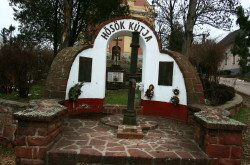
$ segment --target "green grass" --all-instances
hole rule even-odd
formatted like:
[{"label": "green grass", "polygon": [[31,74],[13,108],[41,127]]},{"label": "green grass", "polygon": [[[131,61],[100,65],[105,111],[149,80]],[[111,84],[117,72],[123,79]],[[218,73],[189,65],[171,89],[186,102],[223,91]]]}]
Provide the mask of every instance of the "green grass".
[{"label": "green grass", "polygon": [[232,118],[236,120],[237,120],[245,124],[247,124],[249,122],[250,118],[250,108],[248,108],[244,107],[246,108],[241,108],[239,112]]},{"label": "green grass", "polygon": [[[20,98],[16,92],[12,92],[12,94],[1,94],[0,92],[0,98],[5,99],[19,101],[24,102],[35,99],[39,99],[43,98],[44,83],[40,82],[39,83],[35,83],[32,87],[30,92],[30,96],[27,98]],[[106,90],[105,103],[106,104],[114,104],[127,105],[128,93],[128,89],[121,89],[117,90]],[[138,91],[137,93],[139,93]]]},{"label": "green grass", "polygon": [[246,76],[244,77],[240,78],[245,81],[250,82],[250,76]]},{"label": "green grass", "polygon": [[125,105],[127,104],[128,90],[126,89],[120,89],[118,90],[106,90],[105,103],[106,104],[118,104]]},{"label": "green grass", "polygon": [[0,98],[5,99],[19,101],[23,102],[35,99],[39,99],[43,98],[43,94],[44,86],[43,82],[36,82],[38,83],[34,83],[30,91],[30,96],[27,98],[20,98],[16,92],[12,92],[11,94],[4,94],[0,93]]},{"label": "green grass", "polygon": [[[112,104],[127,105],[128,97],[128,89],[121,89],[117,90],[106,90],[105,103],[106,104]],[[140,91],[136,91],[135,101],[135,105],[136,103],[140,97]]]}]

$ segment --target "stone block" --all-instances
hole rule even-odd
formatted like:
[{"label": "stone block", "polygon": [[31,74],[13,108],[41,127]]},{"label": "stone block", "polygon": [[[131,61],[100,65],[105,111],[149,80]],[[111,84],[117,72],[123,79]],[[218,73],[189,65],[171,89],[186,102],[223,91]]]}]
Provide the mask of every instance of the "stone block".
[{"label": "stone block", "polygon": [[15,148],[15,156],[19,158],[25,158],[32,159],[32,148],[30,147],[22,147],[18,146],[16,147]]},{"label": "stone block", "polygon": [[198,92],[203,92],[203,88],[202,84],[195,84],[195,91]]},{"label": "stone block", "polygon": [[134,164],[132,163],[136,164],[151,165],[152,163],[152,156],[142,150],[138,149],[130,149],[126,150],[128,151],[131,156],[132,154],[132,156],[128,158],[128,163],[130,164]]},{"label": "stone block", "polygon": [[242,152],[242,148],[240,147],[232,146],[231,149],[231,159],[241,159]]},{"label": "stone block", "polygon": [[49,156],[47,164],[56,165],[73,165],[77,164],[78,160],[77,161],[77,156],[76,152],[65,151],[57,152],[53,152],[49,151],[48,158]]},{"label": "stone block", "polygon": [[104,145],[105,143],[105,141],[96,139],[93,139],[91,140],[89,145],[91,146],[95,146]]},{"label": "stone block", "polygon": [[0,113],[5,112],[5,111],[0,105]]},{"label": "stone block", "polygon": [[36,128],[32,128],[31,126],[31,128],[23,127],[18,126],[16,133],[18,135],[19,135],[34,136],[36,132]]},{"label": "stone block", "polygon": [[48,128],[38,128],[37,130],[38,136],[47,136],[49,132],[48,133]]},{"label": "stone block", "polygon": [[220,144],[229,145],[236,145],[241,146],[242,144],[242,132],[240,131],[221,131],[219,134],[219,142]]},{"label": "stone block", "polygon": [[84,148],[80,150],[80,155],[79,153],[78,159],[80,162],[93,163],[100,163],[102,159],[102,153],[94,149],[90,148]]},{"label": "stone block", "polygon": [[43,165],[46,163],[42,160],[36,159],[24,159],[23,158],[19,159],[16,163],[16,164],[27,165]]},{"label": "stone block", "polygon": [[4,125],[9,125],[13,124],[13,118],[11,114],[4,113],[0,113],[0,126],[1,124]]},{"label": "stone block", "polygon": [[167,158],[166,160],[166,164],[169,165],[181,165],[181,160],[177,158]]},{"label": "stone block", "polygon": [[213,158],[211,159],[210,160],[210,164],[208,165],[219,165],[219,159],[217,158]]},{"label": "stone block", "polygon": [[190,71],[186,72],[184,70],[184,77],[187,78],[194,78],[195,77],[193,72],[188,72]]},{"label": "stone block", "polygon": [[16,125],[5,125],[4,128],[3,133],[3,137],[4,137],[10,140],[14,140],[14,134],[16,130]]},{"label": "stone block", "polygon": [[38,159],[45,160],[46,153],[49,149],[49,147],[35,147],[37,148],[33,148],[33,159]]},{"label": "stone block", "polygon": [[118,127],[117,134],[117,138],[132,139],[142,139],[144,135],[143,134],[142,130],[140,126],[136,126],[124,125],[119,125]]},{"label": "stone block", "polygon": [[3,134],[4,125],[2,124],[0,124],[0,138]]},{"label": "stone block", "polygon": [[49,124],[48,127],[48,132],[53,132],[59,127],[57,125],[58,121],[56,121],[54,122]]},{"label": "stone block", "polygon": [[208,144],[218,144],[218,137],[214,136],[216,137],[210,136],[207,134],[205,136],[205,143]]},{"label": "stone block", "polygon": [[126,160],[127,154],[124,152],[107,152],[105,156],[103,157],[102,158],[102,163],[105,164],[113,164],[126,165]]},{"label": "stone block", "polygon": [[27,144],[30,146],[45,146],[49,144],[49,143],[53,140],[48,137],[27,137]]},{"label": "stone block", "polygon": [[194,85],[192,79],[186,79],[185,83],[186,85],[187,91],[194,92],[195,90],[194,89]]},{"label": "stone block", "polygon": [[198,123],[196,123],[194,127],[195,127],[194,132],[195,130],[194,134],[194,138],[197,144],[198,142],[198,145],[202,145],[203,144],[202,140],[203,141],[202,137],[203,135],[201,128],[200,124],[199,126]]},{"label": "stone block", "polygon": [[217,164],[222,165],[241,165],[241,160],[239,159],[231,160],[233,159],[219,159],[219,163]]},{"label": "stone block", "polygon": [[230,156],[230,146],[219,145],[211,144],[207,144],[205,147],[205,151],[208,156],[214,158],[229,158]]},{"label": "stone block", "polygon": [[197,94],[199,97],[199,103],[201,104],[205,104],[205,99],[203,91],[202,93],[197,93]]},{"label": "stone block", "polygon": [[185,160],[189,159],[193,159],[193,156],[188,152],[180,151],[176,151],[176,152],[179,156],[181,159],[185,159]]},{"label": "stone block", "polygon": [[26,146],[27,145],[26,140],[26,136],[16,136],[15,141],[16,145],[19,146]]}]

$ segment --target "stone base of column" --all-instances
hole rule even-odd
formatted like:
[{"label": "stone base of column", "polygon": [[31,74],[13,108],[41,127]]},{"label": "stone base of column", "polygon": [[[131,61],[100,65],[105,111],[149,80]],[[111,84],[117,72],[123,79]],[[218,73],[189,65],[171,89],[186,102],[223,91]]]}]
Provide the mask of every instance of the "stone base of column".
[{"label": "stone base of column", "polygon": [[117,134],[117,138],[130,139],[142,139],[144,136],[142,130],[140,126],[122,125],[119,125],[118,128]]}]

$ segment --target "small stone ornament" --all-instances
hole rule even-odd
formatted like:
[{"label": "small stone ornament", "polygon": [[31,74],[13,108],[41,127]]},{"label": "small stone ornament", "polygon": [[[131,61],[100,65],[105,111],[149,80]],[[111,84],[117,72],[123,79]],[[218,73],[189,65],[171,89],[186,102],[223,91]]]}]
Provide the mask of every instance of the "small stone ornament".
[{"label": "small stone ornament", "polygon": [[179,98],[176,96],[171,97],[171,100],[170,100],[172,104],[174,104],[176,107],[179,103]]},{"label": "small stone ornament", "polygon": [[178,105],[180,101],[178,96],[180,92],[179,89],[175,88],[177,89],[173,89],[173,94],[175,95],[171,97],[170,102],[176,106]]},{"label": "small stone ornament", "polygon": [[179,89],[173,89],[174,96],[175,94],[176,96],[179,95],[180,92]]},{"label": "small stone ornament", "polygon": [[154,95],[154,85],[152,84],[148,86],[150,87],[146,90],[145,95],[147,98],[151,100]]}]

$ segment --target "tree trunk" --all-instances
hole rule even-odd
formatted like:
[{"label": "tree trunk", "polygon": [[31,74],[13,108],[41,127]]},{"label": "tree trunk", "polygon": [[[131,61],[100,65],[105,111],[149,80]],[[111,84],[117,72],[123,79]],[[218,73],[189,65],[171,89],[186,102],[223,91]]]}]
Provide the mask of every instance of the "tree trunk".
[{"label": "tree trunk", "polygon": [[197,4],[197,0],[189,0],[189,7],[188,11],[187,18],[185,25],[185,30],[184,41],[182,51],[183,54],[186,55],[188,54],[189,50],[193,40],[193,30],[195,23],[196,8]]},{"label": "tree trunk", "polygon": [[64,0],[64,22],[63,31],[61,43],[61,49],[67,47],[69,42],[71,27],[72,10],[73,6],[73,0]]},{"label": "tree trunk", "polygon": [[57,0],[55,1],[54,12],[54,35],[53,37],[54,41],[53,45],[54,53],[54,58],[57,54],[58,42],[58,29],[57,31],[58,25],[58,14],[57,9],[58,11],[58,6],[59,0]]},{"label": "tree trunk", "polygon": [[82,3],[78,2],[76,13],[77,13],[75,19],[73,20],[73,24],[69,39],[68,46],[71,47],[73,46],[76,41],[78,36],[77,33],[78,23],[81,18],[80,17],[81,4]]}]

